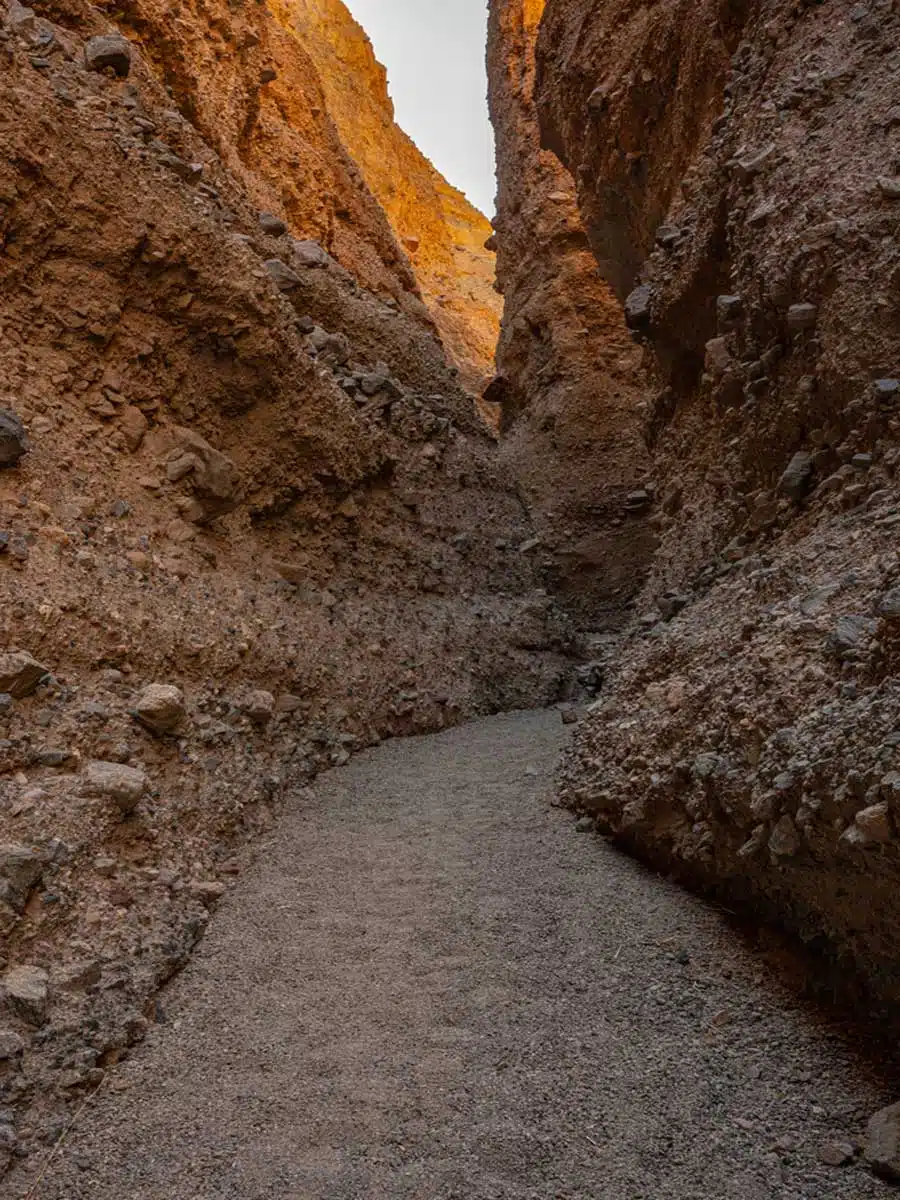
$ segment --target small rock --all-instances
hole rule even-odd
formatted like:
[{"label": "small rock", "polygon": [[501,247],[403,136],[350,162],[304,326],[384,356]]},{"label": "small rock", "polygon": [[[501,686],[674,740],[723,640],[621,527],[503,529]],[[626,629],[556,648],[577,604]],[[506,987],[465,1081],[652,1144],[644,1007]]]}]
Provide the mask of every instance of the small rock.
[{"label": "small rock", "polygon": [[743,309],[743,299],[737,295],[724,295],[717,298],[716,306],[718,319],[721,324],[731,324],[741,316]]},{"label": "small rock", "polygon": [[890,405],[900,401],[900,380],[892,378],[886,378],[875,381],[873,385],[873,390],[877,401],[882,404]]},{"label": "small rock", "polygon": [[23,1053],[25,1045],[23,1039],[19,1035],[12,1031],[6,1030],[0,1030],[0,1061],[7,1061],[17,1058]]},{"label": "small rock", "polygon": [[103,761],[92,761],[86,766],[84,778],[86,791],[90,794],[112,799],[124,814],[134,810],[142,798],[149,791],[149,780],[143,771],[121,764]]},{"label": "small rock", "polygon": [[296,264],[306,269],[321,269],[327,267],[330,261],[329,255],[318,242],[311,240],[293,240],[293,258]]},{"label": "small rock", "polygon": [[0,692],[0,716],[4,716],[10,713],[13,707],[13,697],[5,692]]},{"label": "small rock", "polygon": [[145,688],[137,700],[134,712],[136,719],[152,732],[159,735],[170,734],[178,730],[186,718],[186,711],[182,692],[176,686],[161,684],[152,684]]},{"label": "small rock", "polygon": [[787,313],[787,321],[788,329],[793,332],[799,332],[813,328],[816,324],[818,316],[818,310],[816,306],[810,303],[805,302],[790,306]]},{"label": "small rock", "polygon": [[876,1174],[895,1182],[900,1182],[900,1102],[881,1110],[872,1117],[867,1128],[865,1151],[865,1158]]},{"label": "small rock", "polygon": [[888,803],[883,801],[865,808],[857,813],[852,827],[843,835],[844,839],[852,843],[864,845],[881,844],[889,842],[892,838],[893,834]]},{"label": "small rock", "polygon": [[24,965],[7,970],[0,982],[0,993],[8,1009],[21,1019],[32,1025],[39,1026],[45,1022],[47,1010],[49,977],[46,971],[31,965]]},{"label": "small rock", "polygon": [[818,1148],[817,1155],[819,1161],[828,1166],[835,1167],[840,1167],[853,1162],[856,1155],[855,1148],[852,1143],[843,1141],[834,1141],[825,1143]]},{"label": "small rock", "polygon": [[7,693],[15,699],[21,699],[33,693],[43,678],[48,674],[48,670],[26,652],[14,649],[0,654],[0,693]]},{"label": "small rock", "polygon": [[896,200],[900,199],[900,177],[891,177],[883,176],[877,178],[877,184],[882,195],[887,199]]},{"label": "small rock", "polygon": [[0,467],[14,466],[28,452],[28,444],[23,425],[14,413],[6,409],[0,409]]},{"label": "small rock", "polygon": [[299,275],[279,259],[269,259],[263,264],[270,277],[280,290],[286,292],[296,288],[301,282]]},{"label": "small rock", "polygon": [[826,640],[826,649],[836,657],[842,660],[849,654],[861,647],[865,639],[877,631],[877,622],[859,615],[854,614],[840,618]]},{"label": "small rock", "polygon": [[877,612],[879,616],[887,620],[900,620],[900,586],[895,586],[884,593],[880,598],[877,607]]},{"label": "small rock", "polygon": [[244,710],[249,718],[257,724],[264,724],[270,721],[275,712],[276,704],[274,695],[266,690],[256,690],[250,694],[244,705]]},{"label": "small rock", "polygon": [[275,69],[270,67],[267,67],[260,70],[259,81],[261,85],[265,85],[274,81],[277,79],[277,73]]},{"label": "small rock", "polygon": [[131,47],[129,42],[120,35],[115,34],[94,37],[89,40],[85,49],[85,58],[88,68],[94,71],[102,71],[108,68],[113,70],[119,77],[125,77],[129,74],[131,66]]},{"label": "small rock", "polygon": [[129,405],[123,408],[120,414],[120,426],[129,452],[134,453],[139,449],[148,430],[149,423],[143,412],[137,406]]},{"label": "small rock", "polygon": [[789,815],[785,813],[776,824],[769,838],[768,844],[770,852],[777,858],[785,858],[792,857],[798,853],[801,845],[801,839],[793,820]]},{"label": "small rock", "polygon": [[779,480],[778,489],[782,494],[786,495],[796,503],[800,501],[809,489],[813,478],[814,466],[812,457],[809,453],[802,451],[795,454]]},{"label": "small rock", "polygon": [[29,892],[40,881],[45,865],[45,859],[43,855],[31,847],[19,845],[1,845],[0,850],[0,878],[5,879],[10,888],[9,897],[16,911],[22,911]]},{"label": "small rock", "polygon": [[627,325],[633,329],[644,329],[650,326],[653,291],[650,285],[644,284],[633,290],[627,298],[625,304],[625,316]]},{"label": "small rock", "polygon": [[190,884],[189,890],[191,895],[208,907],[215,905],[225,893],[226,887],[223,883],[215,881],[198,881]]},{"label": "small rock", "polygon": [[260,212],[258,219],[260,227],[265,234],[275,237],[279,237],[284,235],[287,231],[287,225],[282,219],[268,212]]},{"label": "small rock", "polygon": [[868,453],[860,453],[853,455],[851,461],[851,466],[857,470],[862,471],[868,471],[872,467],[874,459],[872,454]]},{"label": "small rock", "polygon": [[573,725],[578,723],[578,714],[576,709],[571,706],[567,705],[560,708],[561,721],[565,725]]},{"label": "small rock", "polygon": [[589,816],[584,816],[577,821],[575,827],[576,832],[593,832],[595,828],[595,822],[593,818]]}]

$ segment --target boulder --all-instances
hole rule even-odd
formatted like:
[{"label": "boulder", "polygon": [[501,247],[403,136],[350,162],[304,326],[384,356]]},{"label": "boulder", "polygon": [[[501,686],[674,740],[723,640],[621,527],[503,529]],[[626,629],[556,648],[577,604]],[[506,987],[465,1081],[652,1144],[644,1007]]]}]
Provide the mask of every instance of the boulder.
[{"label": "boulder", "polygon": [[172,734],[182,726],[186,717],[183,693],[175,685],[153,684],[145,688],[140,695],[135,706],[134,714],[137,720],[152,732],[158,735]]},{"label": "boulder", "polygon": [[122,764],[103,761],[91,761],[86,767],[84,777],[85,789],[89,794],[113,800],[124,814],[133,811],[149,789],[149,780],[143,771]]},{"label": "boulder", "polygon": [[33,693],[43,678],[50,672],[25,651],[12,649],[0,654],[0,693],[5,693],[16,699],[21,699]]}]

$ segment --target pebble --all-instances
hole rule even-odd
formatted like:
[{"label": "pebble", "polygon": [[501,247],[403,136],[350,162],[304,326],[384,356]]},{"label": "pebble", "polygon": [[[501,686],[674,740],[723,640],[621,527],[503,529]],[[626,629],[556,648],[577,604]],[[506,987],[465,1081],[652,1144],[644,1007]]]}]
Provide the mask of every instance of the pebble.
[{"label": "pebble", "polygon": [[842,1141],[833,1141],[825,1143],[818,1148],[817,1155],[819,1161],[828,1166],[835,1167],[845,1166],[854,1161],[856,1153],[853,1143]]},{"label": "pebble", "polygon": [[9,1030],[0,1030],[0,1061],[8,1061],[16,1058],[22,1054],[24,1050],[24,1040],[16,1033]]}]

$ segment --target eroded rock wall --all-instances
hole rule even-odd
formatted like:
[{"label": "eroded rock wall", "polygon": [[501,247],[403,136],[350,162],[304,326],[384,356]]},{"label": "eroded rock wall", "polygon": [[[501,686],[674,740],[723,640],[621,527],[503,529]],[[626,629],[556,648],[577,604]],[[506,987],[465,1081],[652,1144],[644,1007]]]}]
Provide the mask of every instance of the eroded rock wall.
[{"label": "eroded rock wall", "polygon": [[506,303],[497,358],[498,376],[486,395],[500,405],[504,454],[534,514],[543,545],[534,552],[549,555],[558,585],[598,628],[617,623],[638,588],[653,548],[653,534],[646,521],[650,464],[641,435],[641,393],[635,379],[639,356],[627,334],[620,306],[598,272],[579,212],[574,181],[554,154],[541,147],[534,96],[536,42],[544,0],[497,0],[491,7],[488,53],[491,109],[498,141],[498,214],[495,222],[499,283]]},{"label": "eroded rock wall", "polygon": [[[236,870],[236,848],[273,824],[281,797],[380,737],[440,728],[474,713],[551,701],[565,671],[566,627],[528,559],[514,551],[535,533],[491,437],[441,349],[387,221],[333,132],[315,74],[300,74],[297,37],[207,12],[128,7],[118,28],[88,6],[47,4],[36,12],[11,4],[0,28],[0,410],[0,477],[0,1166],[53,1144],[73,1110],[159,1015],[153,994],[186,957]],[[258,211],[278,209],[300,239]],[[278,77],[259,88],[260,71],[272,66]]]},{"label": "eroded rock wall", "polygon": [[325,90],[329,109],[342,139],[389,219],[414,270],[424,298],[447,349],[461,369],[467,385],[480,392],[492,372],[502,303],[494,288],[496,258],[484,245],[491,234],[490,222],[441,176],[408,136],[396,125],[385,70],[377,60],[369,38],[340,0],[295,0],[286,7],[286,17],[315,61]]},{"label": "eroded rock wall", "polygon": [[662,540],[634,629],[619,653],[605,693],[580,729],[564,773],[565,796],[643,854],[701,884],[786,922],[893,1005],[900,995],[896,939],[900,844],[897,659],[900,385],[900,135],[895,86],[900,70],[900,15],[893,0],[682,4],[548,0],[539,42],[537,99],[543,135],[577,178],[580,207],[600,267],[624,304],[644,355],[651,396],[645,429],[659,495],[654,521]]}]

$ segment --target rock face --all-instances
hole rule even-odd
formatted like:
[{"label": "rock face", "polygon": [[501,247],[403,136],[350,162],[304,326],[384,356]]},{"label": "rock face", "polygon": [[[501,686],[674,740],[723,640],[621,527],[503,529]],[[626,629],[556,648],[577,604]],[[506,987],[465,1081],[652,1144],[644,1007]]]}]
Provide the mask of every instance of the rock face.
[{"label": "rock face", "polygon": [[431,319],[471,387],[491,371],[500,303],[492,290],[493,256],[482,247],[489,230],[486,219],[438,174],[394,122],[383,69],[376,61],[370,43],[341,0],[306,0],[262,6],[185,11],[173,24],[169,6],[159,0],[140,0],[123,15],[123,30],[144,43],[155,74],[171,88],[175,105],[220,157],[223,166],[243,183],[261,211],[283,219],[296,237],[317,241],[363,285],[430,327]]},{"label": "rock face", "polygon": [[[557,154],[577,184],[578,207],[594,255],[642,347],[649,386],[643,433],[651,454],[659,544],[632,631],[617,651],[601,696],[577,731],[562,783],[566,799],[643,855],[684,878],[785,923],[858,975],[878,998],[900,1000],[896,941],[900,869],[895,778],[900,714],[892,594],[900,577],[894,534],[900,518],[898,385],[899,365],[897,203],[879,181],[898,172],[892,80],[900,69],[897,4],[710,3],[547,0],[538,37],[535,97],[543,147]],[[495,0],[495,20],[509,7]]]},{"label": "rock face", "polygon": [[357,164],[368,187],[383,208],[407,258],[444,343],[469,387],[481,387],[492,370],[502,305],[494,288],[495,258],[485,245],[492,232],[488,220],[442,177],[395,122],[384,68],[378,63],[368,37],[340,0],[300,0],[286,7],[290,26],[296,30],[319,71],[330,112],[343,142]]},{"label": "rock face", "polygon": [[488,59],[492,116],[497,133],[499,188],[496,236],[499,282],[506,304],[497,357],[498,375],[485,397],[500,404],[504,455],[529,500],[545,549],[552,552],[560,573],[558,583],[573,600],[613,624],[640,585],[655,542],[646,514],[629,508],[628,495],[650,480],[650,460],[642,439],[640,404],[643,397],[635,379],[639,356],[628,337],[620,306],[598,271],[578,209],[574,179],[554,155],[541,147],[534,96],[536,42],[543,6],[542,0],[498,0],[491,6]]},{"label": "rock face", "polygon": [[[536,535],[514,480],[440,340],[390,220],[346,147],[319,71],[291,14],[262,6],[185,8],[141,0],[116,12],[117,27],[81,0],[0,9],[0,408],[8,414],[0,438],[0,762],[0,927],[3,931],[2,1023],[27,1049],[2,1060],[2,1085],[24,1131],[16,1153],[32,1154],[147,1027],[148,1000],[191,954],[245,842],[273,826],[282,798],[381,738],[444,728],[479,712],[544,705],[559,695],[569,668],[572,631],[535,557],[520,552]],[[486,232],[472,212],[434,218],[430,196],[439,192],[444,215],[460,203],[407,147],[393,149],[398,164],[430,181],[403,231],[464,246]],[[127,76],[114,58],[92,69],[86,47],[122,37],[131,49]],[[380,138],[398,138],[379,93],[371,114]],[[433,252],[456,296],[461,267]],[[476,276],[491,260],[460,253]]]}]

